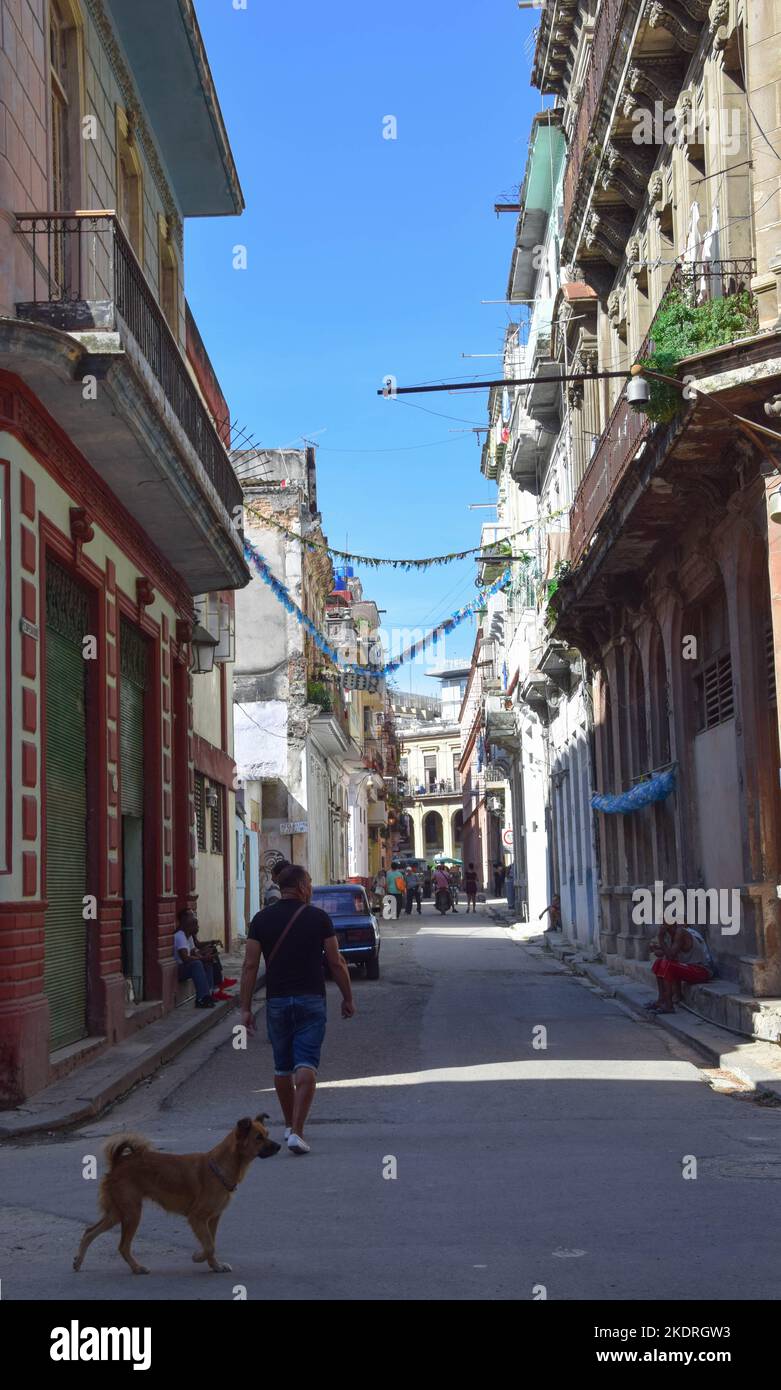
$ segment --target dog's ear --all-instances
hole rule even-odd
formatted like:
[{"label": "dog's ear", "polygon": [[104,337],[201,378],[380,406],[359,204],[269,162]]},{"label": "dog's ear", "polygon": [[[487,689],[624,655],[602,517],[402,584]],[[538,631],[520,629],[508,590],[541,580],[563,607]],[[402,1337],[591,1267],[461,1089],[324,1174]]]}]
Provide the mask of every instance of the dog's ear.
[{"label": "dog's ear", "polygon": [[265,1112],[260,1114],[255,1117],[256,1121],[257,1122],[263,1123],[270,1118],[269,1114]]},{"label": "dog's ear", "polygon": [[236,1127],[236,1131],[240,1138],[246,1138],[252,1126],[252,1120],[248,1117],[244,1117],[237,1122]]}]

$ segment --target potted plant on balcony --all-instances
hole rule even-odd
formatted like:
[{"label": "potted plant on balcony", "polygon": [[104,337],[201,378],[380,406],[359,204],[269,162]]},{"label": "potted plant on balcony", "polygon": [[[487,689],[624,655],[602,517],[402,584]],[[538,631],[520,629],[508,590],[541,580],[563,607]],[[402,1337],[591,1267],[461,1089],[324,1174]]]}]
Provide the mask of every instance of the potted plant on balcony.
[{"label": "potted plant on balcony", "polygon": [[322,711],[326,713],[332,712],[333,708],[333,702],[332,697],[325,682],[320,680],[309,680],[307,683],[307,702],[316,706]]},{"label": "potted plant on balcony", "polygon": [[[667,375],[674,375],[677,365],[681,360],[730,343],[756,330],[756,309],[753,296],[746,290],[707,300],[699,304],[692,303],[692,290],[682,286],[668,291],[654,320],[652,331],[653,352],[640,359],[640,365]],[[683,392],[676,387],[650,379],[650,400],[641,409],[654,424],[669,424],[680,412],[683,405]]]}]

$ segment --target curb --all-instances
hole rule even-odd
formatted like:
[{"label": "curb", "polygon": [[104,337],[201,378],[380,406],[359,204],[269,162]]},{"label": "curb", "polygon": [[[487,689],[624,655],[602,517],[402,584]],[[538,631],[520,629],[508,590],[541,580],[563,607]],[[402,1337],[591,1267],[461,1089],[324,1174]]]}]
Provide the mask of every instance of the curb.
[{"label": "curb", "polygon": [[[191,1045],[210,1033],[234,1012],[238,1004],[238,999],[219,1003],[214,1010],[198,1012],[194,1017],[178,1020],[170,1013],[126,1040],[110,1048],[95,1061],[79,1069],[32,1096],[30,1100],[17,1108],[0,1113],[0,1142],[42,1133],[52,1133],[94,1120],[114,1104],[181,1054]],[[220,1036],[215,1039],[213,1051],[218,1049],[229,1035],[220,1030]],[[255,989],[256,996],[265,986],[265,973]],[[264,1004],[260,1001],[253,1013],[256,1018]]]},{"label": "curb", "polygon": [[509,929],[513,940],[520,945],[534,945],[545,954],[555,957],[564,969],[586,978],[607,997],[614,999],[636,1019],[657,1026],[696,1049],[711,1067],[730,1072],[760,1098],[781,1102],[781,1049],[772,1044],[740,1037],[685,1010],[671,1015],[649,1017],[645,1005],[653,999],[653,993],[641,984],[610,972],[603,964],[583,958],[571,943],[551,941],[550,937],[530,938],[516,934],[508,914],[494,912],[497,921]]}]

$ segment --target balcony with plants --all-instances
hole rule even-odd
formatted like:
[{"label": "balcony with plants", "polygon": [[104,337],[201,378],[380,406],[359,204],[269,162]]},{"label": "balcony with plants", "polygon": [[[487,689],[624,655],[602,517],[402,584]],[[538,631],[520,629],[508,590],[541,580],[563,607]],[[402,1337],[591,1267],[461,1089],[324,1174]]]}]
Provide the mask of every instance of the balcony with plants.
[{"label": "balcony with plants", "polygon": [[[753,261],[748,259],[713,262],[690,262],[676,266],[636,361],[663,375],[675,377],[680,363],[717,348],[735,344],[757,332],[757,304],[750,289]],[[690,405],[679,388],[651,380],[649,402],[643,407],[631,406],[623,387],[577,490],[570,516],[572,566],[580,561],[640,446],[656,429],[671,425]]]}]

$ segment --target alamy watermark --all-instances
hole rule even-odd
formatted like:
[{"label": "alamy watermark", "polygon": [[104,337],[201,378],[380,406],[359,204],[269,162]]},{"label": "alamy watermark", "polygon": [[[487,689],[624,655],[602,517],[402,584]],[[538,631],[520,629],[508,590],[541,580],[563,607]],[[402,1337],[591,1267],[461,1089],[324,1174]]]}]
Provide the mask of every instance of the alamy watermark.
[{"label": "alamy watermark", "polygon": [[736,935],[740,931],[741,901],[739,889],[665,888],[663,881],[655,881],[652,888],[636,888],[632,894],[632,922],[638,925],[720,926],[721,936]]},{"label": "alamy watermark", "polygon": [[742,127],[742,114],[738,108],[712,109],[698,115],[691,106],[683,108],[667,107],[662,101],[656,100],[651,107],[641,107],[632,113],[632,142],[637,145],[704,145],[715,130],[719,147],[727,157],[736,155],[745,144],[745,134]]}]

